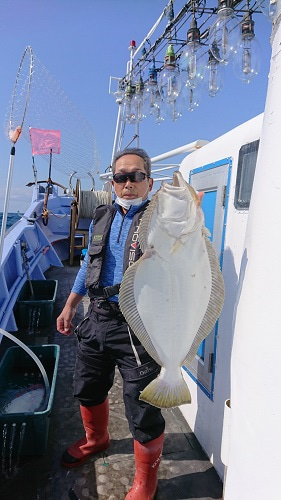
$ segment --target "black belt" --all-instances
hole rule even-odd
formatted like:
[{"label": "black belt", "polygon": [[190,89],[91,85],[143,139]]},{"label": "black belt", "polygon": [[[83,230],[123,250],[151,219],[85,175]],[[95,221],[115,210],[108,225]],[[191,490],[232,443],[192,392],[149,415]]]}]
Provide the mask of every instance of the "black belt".
[{"label": "black belt", "polygon": [[119,306],[117,302],[109,301],[105,299],[99,299],[97,298],[92,301],[92,306],[94,311],[100,314],[110,315],[111,316],[112,314],[117,315],[115,314],[120,315],[122,314],[119,308]]},{"label": "black belt", "polygon": [[120,284],[121,283],[110,286],[104,287],[90,287],[89,289],[91,297],[104,298],[106,299],[115,295],[119,293],[120,285]]}]

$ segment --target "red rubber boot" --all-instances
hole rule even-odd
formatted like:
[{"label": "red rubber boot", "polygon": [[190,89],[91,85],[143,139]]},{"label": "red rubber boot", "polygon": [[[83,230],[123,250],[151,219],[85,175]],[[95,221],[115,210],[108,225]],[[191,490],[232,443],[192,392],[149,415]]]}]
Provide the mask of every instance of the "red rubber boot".
[{"label": "red rubber boot", "polygon": [[67,450],[63,454],[61,462],[61,465],[68,468],[78,467],[88,460],[92,455],[108,448],[110,443],[109,437],[107,429],[108,425],[109,409],[107,398],[102,404],[90,407],[80,406],[81,415],[86,435],[81,439],[69,446]]},{"label": "red rubber boot", "polygon": [[153,500],[156,492],[158,481],[158,470],[162,454],[164,438],[164,433],[157,438],[144,444],[134,441],[134,449],[136,468],[136,472],[133,485],[124,500]]}]

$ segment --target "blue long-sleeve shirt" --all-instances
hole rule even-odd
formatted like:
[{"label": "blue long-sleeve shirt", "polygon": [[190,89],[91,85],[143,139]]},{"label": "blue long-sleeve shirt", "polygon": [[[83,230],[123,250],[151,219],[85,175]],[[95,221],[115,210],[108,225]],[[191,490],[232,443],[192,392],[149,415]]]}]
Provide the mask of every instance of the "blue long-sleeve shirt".
[{"label": "blue long-sleeve shirt", "polygon": [[[127,237],[135,214],[139,209],[148,200],[144,200],[141,205],[136,206],[131,206],[127,213],[124,215],[121,208],[118,204],[114,204],[117,210],[110,229],[109,236],[105,251],[105,257],[103,263],[100,279],[100,286],[104,287],[113,285],[121,282],[123,277],[123,267],[124,251]],[[81,267],[77,275],[72,288],[72,292],[85,296],[87,292],[85,284],[87,266],[89,255],[87,251]],[[92,221],[89,228],[89,241],[88,250],[92,241],[93,221]],[[108,300],[118,301],[118,295],[113,296]]]}]

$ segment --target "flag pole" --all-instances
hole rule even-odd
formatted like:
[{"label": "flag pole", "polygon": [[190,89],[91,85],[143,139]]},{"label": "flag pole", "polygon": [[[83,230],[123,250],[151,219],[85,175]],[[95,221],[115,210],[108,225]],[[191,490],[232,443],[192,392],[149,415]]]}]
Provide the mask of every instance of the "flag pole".
[{"label": "flag pole", "polygon": [[49,168],[49,172],[48,179],[51,180],[51,172],[52,156],[52,148],[50,148],[50,153]]},{"label": "flag pole", "polygon": [[2,220],[2,224],[0,238],[0,263],[1,265],[4,243],[5,235],[7,222],[7,218],[9,205],[11,188],[14,163],[15,153],[15,145],[21,134],[22,130],[22,126],[18,126],[15,130],[9,130],[9,138],[13,144],[11,148],[9,164],[8,173],[4,204]]},{"label": "flag pole", "polygon": [[5,235],[6,229],[7,219],[9,204],[11,188],[14,163],[15,153],[15,146],[14,144],[11,148],[9,164],[7,183],[5,197],[3,212],[2,223],[0,239],[0,262],[1,264],[4,242]]}]

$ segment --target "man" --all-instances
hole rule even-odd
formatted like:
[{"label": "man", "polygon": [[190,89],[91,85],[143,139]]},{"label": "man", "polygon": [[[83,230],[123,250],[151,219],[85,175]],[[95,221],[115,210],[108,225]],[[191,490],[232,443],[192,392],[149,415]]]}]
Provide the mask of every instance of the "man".
[{"label": "man", "polygon": [[137,240],[139,224],[148,202],[147,197],[153,186],[150,158],[144,150],[137,148],[130,148],[117,153],[113,161],[113,185],[116,195],[114,204],[97,207],[89,231],[89,249],[64,308],[57,320],[57,328],[60,333],[68,335],[74,331],[72,321],[78,304],[87,292],[90,299],[89,311],[76,329],[78,342],[74,381],[74,396],[79,400],[82,419],[85,430],[85,437],[70,446],[63,454],[62,465],[69,468],[79,466],[95,453],[107,449],[109,445],[109,437],[107,429],[109,411],[107,395],[113,383],[116,365],[123,377],[123,392],[126,415],[134,441],[136,472],[133,486],[127,495],[126,499],[144,500],[153,499],[157,486],[157,475],[163,446],[165,422],[159,409],[139,400],[139,393],[160,373],[160,368],[144,349],[126,322],[118,307],[118,291],[125,269],[142,255]]}]

